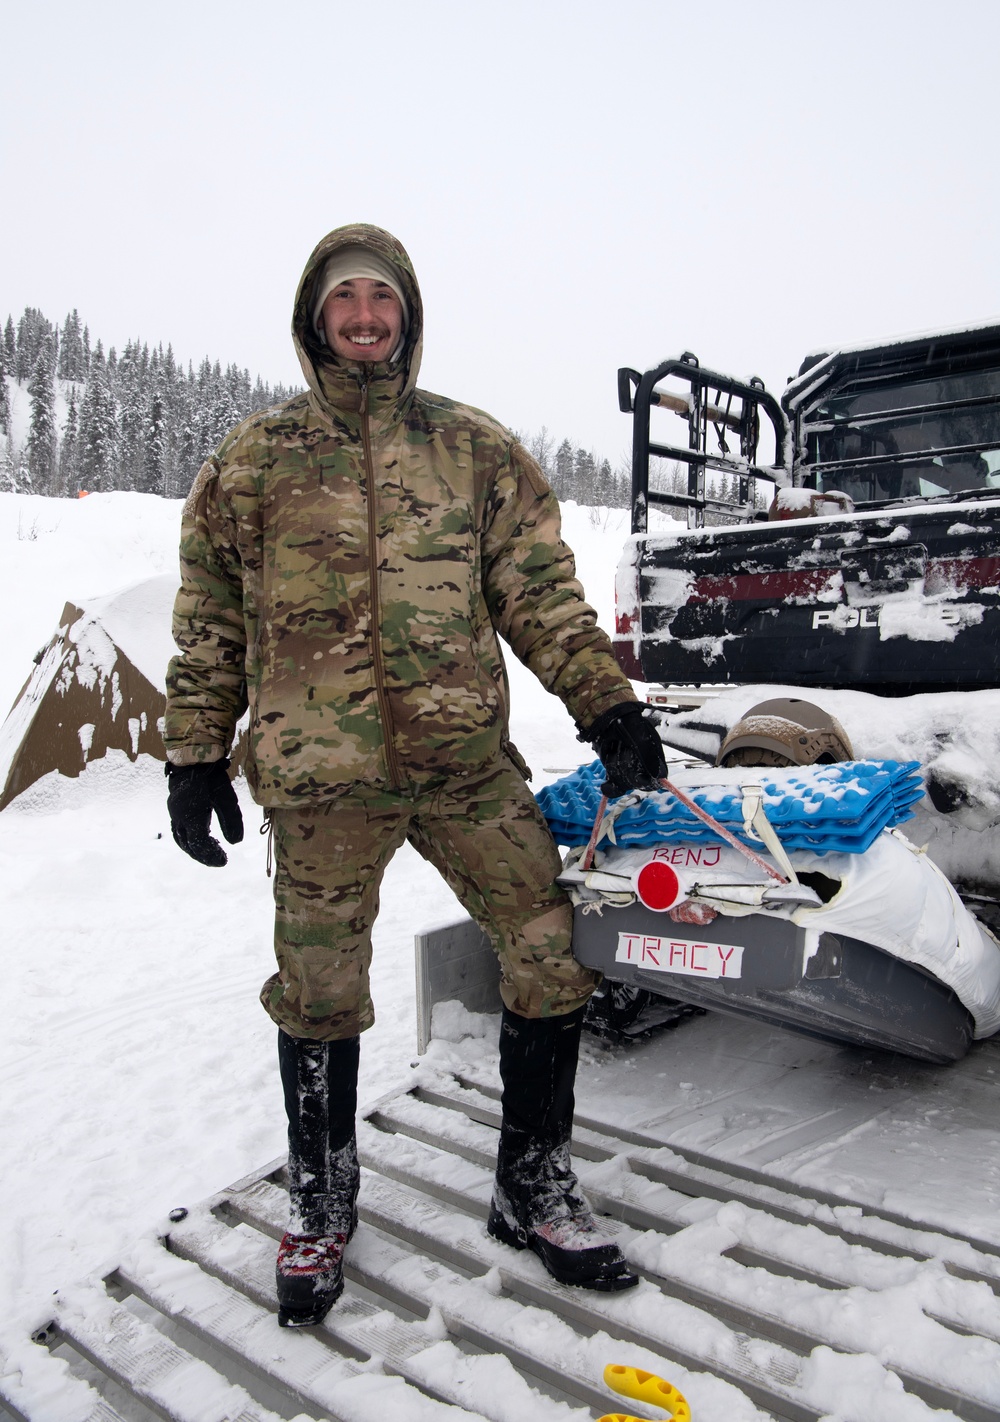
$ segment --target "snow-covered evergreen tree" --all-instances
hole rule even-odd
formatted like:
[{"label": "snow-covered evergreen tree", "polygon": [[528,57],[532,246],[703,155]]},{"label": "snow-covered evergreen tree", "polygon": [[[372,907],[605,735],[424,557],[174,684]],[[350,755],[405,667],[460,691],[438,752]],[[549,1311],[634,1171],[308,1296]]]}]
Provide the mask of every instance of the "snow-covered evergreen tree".
[{"label": "snow-covered evergreen tree", "polygon": [[34,493],[30,470],[25,455],[15,450],[11,443],[8,447],[10,454],[13,484],[15,492],[30,494]]},{"label": "snow-covered evergreen tree", "polygon": [[557,498],[587,504],[611,507],[627,507],[630,493],[630,468],[627,463],[616,471],[607,459],[581,447],[575,449],[567,437],[557,447],[547,428],[543,427],[539,433],[524,438],[523,442],[539,464]]},{"label": "snow-covered evergreen tree", "polygon": [[253,413],[267,408],[278,401],[281,397],[271,390],[258,376],[250,393],[247,413]]},{"label": "snow-covered evergreen tree", "polygon": [[120,481],[118,486],[137,491],[143,484],[144,447],[148,418],[148,397],[141,355],[138,344],[129,341],[118,365],[116,385],[118,402],[120,442],[119,449]]},{"label": "snow-covered evergreen tree", "polygon": [[177,497],[186,494],[201,463],[200,415],[198,405],[199,392],[193,370],[189,362],[186,376],[182,371],[178,372],[173,415],[173,456],[169,487],[171,497]]},{"label": "snow-covered evergreen tree", "polygon": [[63,325],[59,351],[58,372],[59,378],[75,381],[83,381],[86,377],[86,364],[82,331],[78,312],[75,307],[67,316]]},{"label": "snow-covered evergreen tree", "polygon": [[100,340],[92,355],[87,388],[80,414],[79,453],[79,476],[81,487],[90,492],[105,492],[115,488],[118,471],[118,444],[119,438],[115,400],[110,381],[110,372],[104,358]]},{"label": "snow-covered evergreen tree", "polygon": [[217,361],[212,369],[206,403],[203,407],[204,417],[201,428],[202,446],[202,458],[206,457],[214,450],[224,437],[244,416],[227,373],[224,377]]},{"label": "snow-covered evergreen tree", "polygon": [[8,362],[4,342],[0,339],[0,436],[9,437],[11,424],[11,412],[7,380]]},{"label": "snow-covered evergreen tree", "polygon": [[142,492],[164,495],[169,453],[168,406],[164,388],[165,379],[161,362],[154,351],[151,367],[151,378],[149,398],[146,407],[146,420],[143,435],[142,466],[139,480],[135,486]]},{"label": "snow-covered evergreen tree", "polygon": [[71,391],[66,422],[60,447],[59,460],[59,475],[60,493],[72,496],[78,492],[79,437],[79,420],[75,393]]},{"label": "snow-covered evergreen tree", "polygon": [[[91,352],[90,333],[74,308],[57,328],[38,309],[28,307],[17,324],[9,316],[0,341],[0,363],[22,386],[32,379],[43,344],[69,407],[59,458],[54,457],[60,442],[53,423],[52,459],[47,462],[44,411],[34,414],[31,448],[19,449],[7,438],[6,482],[21,490],[29,488],[33,470],[35,491],[75,493],[80,487],[97,490],[117,488],[139,489],[172,497],[185,496],[201,464],[228,431],[256,410],[270,407],[296,393],[279,385],[272,388],[237,366],[204,360],[196,373],[177,364],[171,347],[151,349],[138,341],[129,341],[120,357],[111,349],[105,358],[100,340]],[[10,414],[0,381],[0,440],[10,428]],[[56,390],[50,407],[42,396],[32,393],[33,411],[39,399],[54,411]]]},{"label": "snow-covered evergreen tree", "polygon": [[40,343],[28,386],[31,401],[29,430],[26,445],[26,460],[34,491],[43,494],[54,494],[57,471],[57,436],[55,418],[54,341],[43,337]]},{"label": "snow-covered evergreen tree", "polygon": [[17,482],[10,438],[8,437],[0,440],[0,493],[8,493],[17,492]]},{"label": "snow-covered evergreen tree", "polygon": [[[214,425],[211,414],[211,407],[215,391],[211,361],[206,357],[199,367],[193,392],[196,421],[193,429],[194,443],[193,452],[196,453],[213,445],[212,436]],[[191,379],[191,372],[189,366],[189,384]]]},{"label": "snow-covered evergreen tree", "polygon": [[554,458],[554,476],[551,486],[559,499],[570,499],[575,497],[573,490],[574,484],[574,462],[572,445],[568,439],[564,438],[556,451]]},{"label": "snow-covered evergreen tree", "polygon": [[234,363],[226,368],[225,379],[235,417],[234,424],[240,422],[253,412],[251,380],[247,369],[240,370]]},{"label": "snow-covered evergreen tree", "polygon": [[590,452],[582,448],[577,448],[574,457],[573,490],[572,497],[581,504],[594,505],[599,502],[596,491],[596,473],[594,457]]},{"label": "snow-covered evergreen tree", "polygon": [[596,456],[591,456],[595,471],[594,480],[594,503],[603,507],[614,507],[616,502],[616,490],[614,474],[610,463],[606,458],[598,460]]},{"label": "snow-covered evergreen tree", "polygon": [[192,480],[187,478],[182,453],[183,433],[190,423],[189,408],[189,393],[183,370],[175,358],[172,347],[169,343],[161,363],[161,384],[164,403],[165,432],[164,437],[164,463],[162,473],[162,492],[165,497],[179,497],[186,494]]},{"label": "snow-covered evergreen tree", "polygon": [[17,325],[15,371],[18,380],[23,383],[29,380],[34,369],[42,342],[52,338],[54,331],[52,324],[46,319],[41,311],[27,306]]}]

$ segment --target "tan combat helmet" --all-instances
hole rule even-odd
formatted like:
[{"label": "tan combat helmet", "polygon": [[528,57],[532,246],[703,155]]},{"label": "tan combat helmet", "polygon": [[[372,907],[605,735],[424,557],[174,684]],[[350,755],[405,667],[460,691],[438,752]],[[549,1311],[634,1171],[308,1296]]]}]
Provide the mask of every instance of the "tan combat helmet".
[{"label": "tan combat helmet", "polygon": [[723,741],[716,759],[717,766],[786,766],[854,760],[854,753],[849,738],[837,719],[815,704],[796,698],[776,698],[752,706],[729,732]]}]

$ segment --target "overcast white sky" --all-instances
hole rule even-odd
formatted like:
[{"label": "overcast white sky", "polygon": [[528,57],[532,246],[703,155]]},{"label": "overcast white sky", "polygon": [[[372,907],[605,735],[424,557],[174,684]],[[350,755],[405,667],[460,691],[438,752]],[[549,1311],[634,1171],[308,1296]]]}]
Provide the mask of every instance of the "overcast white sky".
[{"label": "overcast white sky", "polygon": [[72,306],[107,343],[169,340],[181,358],[233,360],[270,380],[298,380],[287,324],[303,260],[321,235],[345,221],[370,220],[392,229],[412,253],[425,298],[427,330],[421,385],[480,406],[520,430],[549,429],[618,459],[629,442],[628,420],[617,412],[614,372],[691,349],[711,367],[761,375],[777,393],[808,349],[893,333],[1000,318],[998,0],[839,0],[836,5],[805,0],[610,0],[384,1],[374,4],[308,0],[174,0],[168,4],[4,0],[2,16],[0,318],[34,304],[56,321]]}]

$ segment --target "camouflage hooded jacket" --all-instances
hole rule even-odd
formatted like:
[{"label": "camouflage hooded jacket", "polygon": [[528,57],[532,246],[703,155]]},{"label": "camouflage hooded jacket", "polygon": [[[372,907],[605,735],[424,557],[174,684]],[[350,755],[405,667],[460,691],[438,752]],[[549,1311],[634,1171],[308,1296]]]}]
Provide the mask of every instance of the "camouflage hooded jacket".
[{"label": "camouflage hooded jacket", "polygon": [[[169,761],[182,765],[226,755],[243,710],[250,709],[247,775],[258,802],[271,808],[326,798],[354,784],[413,789],[489,767],[508,746],[506,678],[497,633],[584,726],[617,702],[635,699],[575,578],[573,556],[561,539],[558,505],[534,461],[512,435],[482,412],[415,388],[422,341],[422,306],[411,262],[399,242],[378,228],[356,224],[336,230],[317,245],[304,270],[294,306],[293,335],[309,390],[279,407],[257,414],[234,429],[200,471],[185,506],[173,630],[179,653],[169,664],[165,740]],[[395,363],[364,365],[338,361],[314,333],[310,318],[314,285],[330,255],[347,243],[363,243],[398,267],[411,312],[404,348]]]}]

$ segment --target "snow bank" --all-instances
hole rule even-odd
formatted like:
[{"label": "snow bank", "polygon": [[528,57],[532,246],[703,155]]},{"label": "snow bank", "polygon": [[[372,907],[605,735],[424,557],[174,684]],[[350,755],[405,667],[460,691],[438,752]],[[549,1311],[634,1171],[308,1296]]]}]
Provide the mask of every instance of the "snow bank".
[{"label": "snow bank", "polygon": [[32,670],[34,653],[46,645],[57,628],[66,601],[81,603],[158,574],[177,576],[177,547],[182,503],[144,494],[110,493],[74,500],[0,493],[0,580],[6,609],[16,608],[16,617],[5,616],[0,661],[0,718],[5,716]]}]

